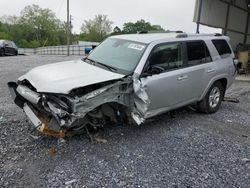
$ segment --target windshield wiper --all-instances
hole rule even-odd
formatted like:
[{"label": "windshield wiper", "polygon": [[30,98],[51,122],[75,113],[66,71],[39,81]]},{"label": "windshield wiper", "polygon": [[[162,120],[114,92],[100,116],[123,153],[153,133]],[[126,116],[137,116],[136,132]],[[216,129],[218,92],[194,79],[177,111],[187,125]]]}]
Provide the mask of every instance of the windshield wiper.
[{"label": "windshield wiper", "polygon": [[95,63],[97,62],[87,57],[86,57],[81,59],[84,61],[86,60],[91,62],[93,63]]},{"label": "windshield wiper", "polygon": [[109,70],[113,72],[117,72],[117,69],[113,67],[99,62],[91,59],[87,57],[83,59],[86,60],[87,60],[91,62],[95,65],[97,64],[109,69]]},{"label": "windshield wiper", "polygon": [[117,72],[117,69],[111,66],[98,62],[95,62],[98,64],[107,68],[111,71],[113,72]]}]

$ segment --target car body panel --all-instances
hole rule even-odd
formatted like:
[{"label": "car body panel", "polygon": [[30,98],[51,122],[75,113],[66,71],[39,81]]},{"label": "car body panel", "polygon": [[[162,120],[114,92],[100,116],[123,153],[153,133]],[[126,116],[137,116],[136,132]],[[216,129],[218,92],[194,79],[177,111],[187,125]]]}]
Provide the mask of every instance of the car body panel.
[{"label": "car body panel", "polygon": [[78,60],[70,61],[51,64],[38,67],[33,69],[26,74],[22,76],[18,79],[20,81],[27,80],[36,88],[37,92],[56,93],[67,94],[73,89],[80,87],[82,87],[93,84],[122,78],[124,77],[124,75],[115,73],[101,68],[87,63],[80,59]]}]

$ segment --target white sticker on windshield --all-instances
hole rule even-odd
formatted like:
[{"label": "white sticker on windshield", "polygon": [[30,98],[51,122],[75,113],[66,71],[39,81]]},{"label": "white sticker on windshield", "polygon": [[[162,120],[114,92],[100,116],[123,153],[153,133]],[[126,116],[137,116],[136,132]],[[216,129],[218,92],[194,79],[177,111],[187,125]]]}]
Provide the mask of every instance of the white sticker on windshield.
[{"label": "white sticker on windshield", "polygon": [[128,46],[128,48],[137,50],[142,51],[145,47],[146,46],[138,44],[132,43]]}]

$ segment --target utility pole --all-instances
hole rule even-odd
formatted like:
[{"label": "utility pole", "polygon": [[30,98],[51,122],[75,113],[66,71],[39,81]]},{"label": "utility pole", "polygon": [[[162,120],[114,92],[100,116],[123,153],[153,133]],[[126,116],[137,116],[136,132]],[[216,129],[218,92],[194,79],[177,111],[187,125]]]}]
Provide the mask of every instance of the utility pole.
[{"label": "utility pole", "polygon": [[200,23],[202,10],[202,6],[203,0],[199,0],[197,1],[198,3],[198,13],[197,24],[196,33],[200,33]]},{"label": "utility pole", "polygon": [[67,0],[67,56],[71,55],[70,54],[70,21],[69,18],[70,20],[69,11],[69,0]]},{"label": "utility pole", "polygon": [[72,20],[72,15],[70,15],[70,45],[72,45],[72,37],[73,39],[72,34],[72,22],[73,18]]}]

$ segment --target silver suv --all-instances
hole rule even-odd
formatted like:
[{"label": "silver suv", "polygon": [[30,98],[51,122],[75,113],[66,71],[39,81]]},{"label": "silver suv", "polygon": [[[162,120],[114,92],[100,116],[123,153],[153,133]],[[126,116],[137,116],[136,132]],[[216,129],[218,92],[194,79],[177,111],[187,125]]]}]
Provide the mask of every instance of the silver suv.
[{"label": "silver suv", "polygon": [[51,64],[38,67],[19,78],[17,82],[9,82],[8,84],[15,102],[27,115],[38,130],[45,134],[57,137],[61,137],[101,127],[110,122],[135,122],[139,125],[151,117],[188,105],[195,104],[198,110],[204,113],[213,113],[217,111],[225,94],[226,89],[232,85],[236,71],[233,52],[230,46],[228,37],[216,34],[157,33],[138,34],[113,36],[106,39],[86,57],[78,60]]}]

